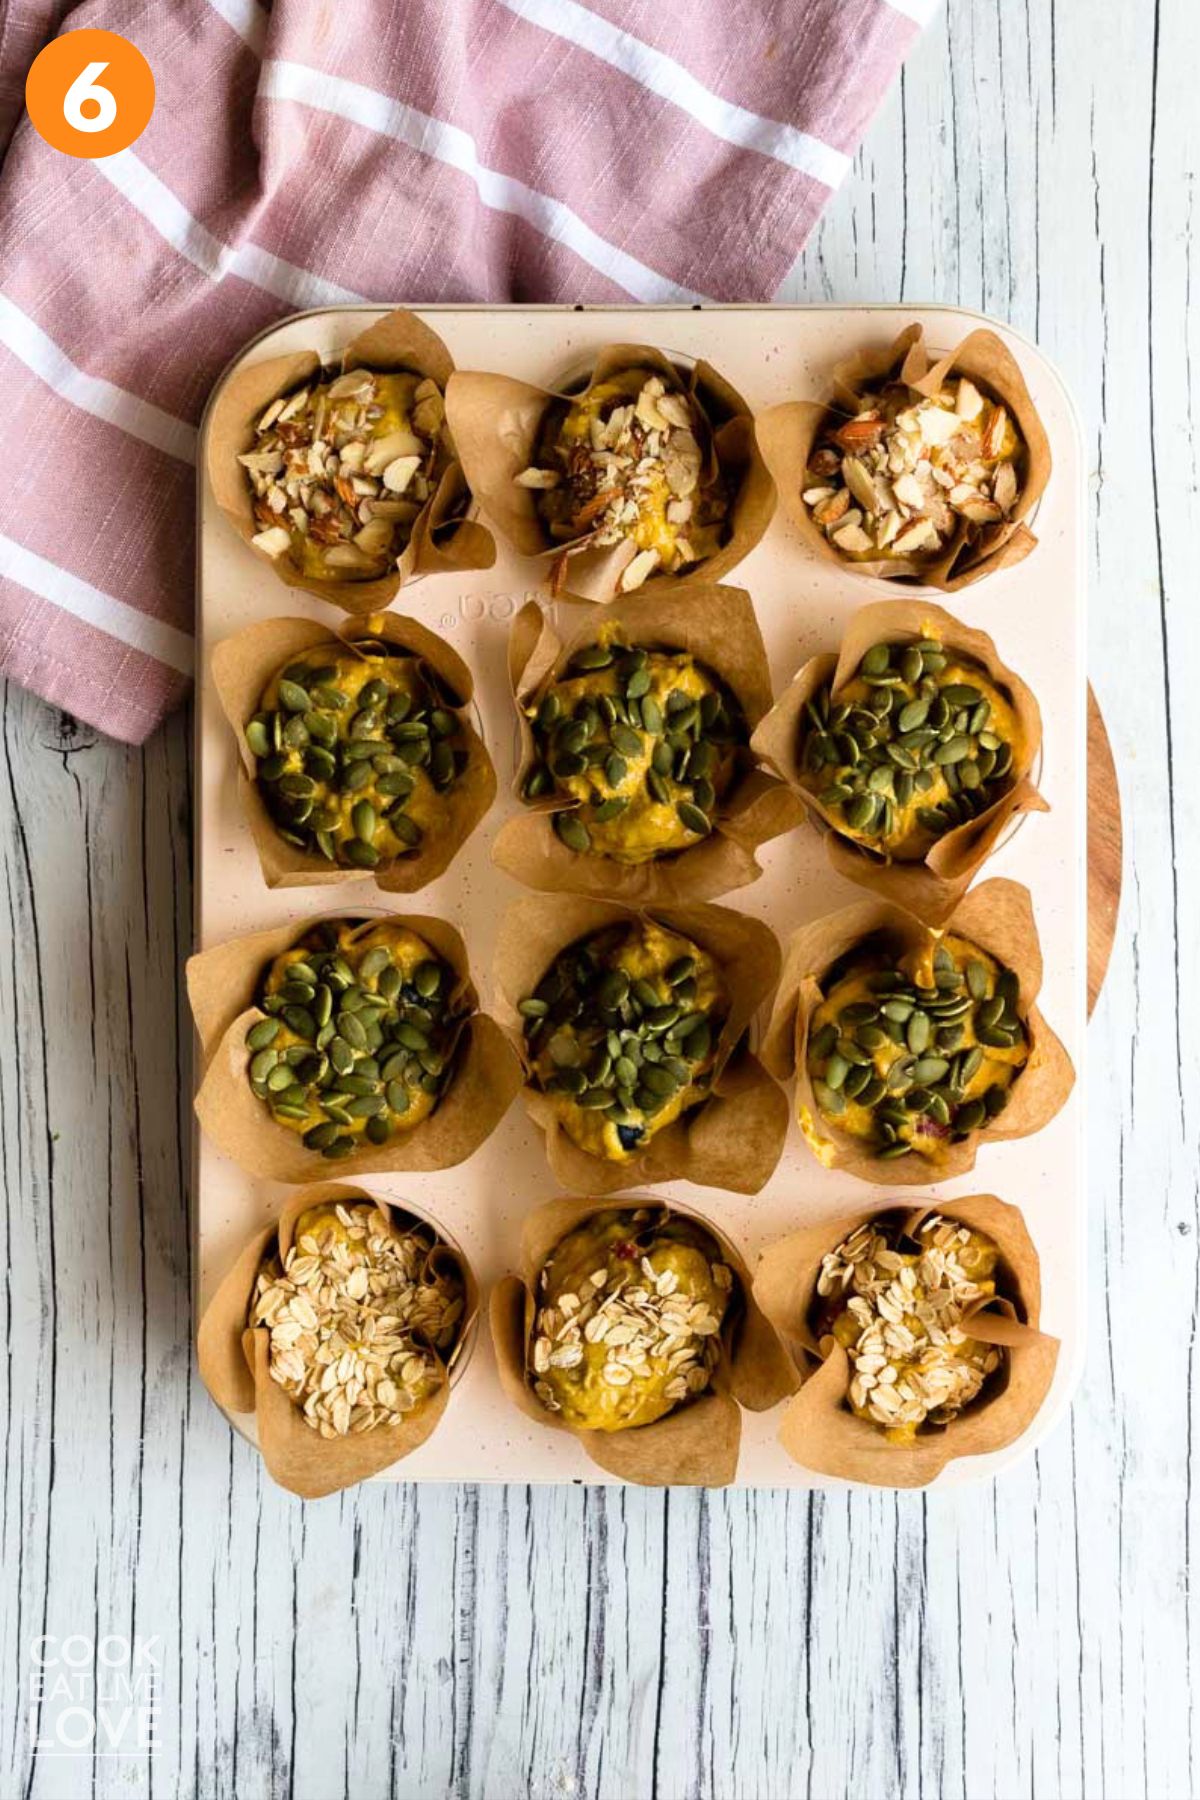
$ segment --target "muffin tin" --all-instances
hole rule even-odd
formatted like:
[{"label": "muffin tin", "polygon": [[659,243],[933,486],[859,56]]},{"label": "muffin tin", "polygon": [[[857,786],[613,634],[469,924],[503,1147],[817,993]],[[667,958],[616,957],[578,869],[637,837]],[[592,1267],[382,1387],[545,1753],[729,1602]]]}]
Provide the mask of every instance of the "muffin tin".
[{"label": "muffin tin", "polygon": [[[829,366],[863,344],[887,344],[904,324],[920,320],[933,347],[955,343],[976,325],[990,324],[1015,351],[1051,439],[1055,472],[1035,518],[1039,545],[1027,561],[953,596],[952,611],[989,634],[1038,695],[1045,726],[1042,788],[1053,814],[1019,819],[984,873],[1010,876],[1031,888],[1046,962],[1042,1001],[1080,1076],[1065,1109],[1035,1137],[985,1147],[973,1176],[904,1192],[904,1204],[945,1204],[982,1186],[1021,1207],[1042,1258],[1043,1328],[1063,1342],[1052,1391],[1032,1427],[1007,1450],[951,1462],[935,1481],[939,1489],[989,1477],[1032,1447],[1065,1409],[1082,1369],[1084,1329],[1085,730],[1084,465],[1077,417],[1059,377],[1034,346],[1000,325],[954,308],[693,308],[435,307],[418,309],[445,339],[459,369],[501,370],[550,388],[586,364],[591,349],[615,341],[653,342],[680,361],[709,358],[757,410],[821,393]],[[215,644],[255,620],[291,615],[336,627],[344,615],[306,593],[286,590],[230,530],[202,474],[199,486],[195,947],[320,913],[397,907],[369,878],[332,892],[266,888],[237,797],[236,752],[208,670]],[[509,787],[520,745],[505,666],[509,626],[527,598],[544,599],[539,566],[513,554],[500,537],[495,567],[408,583],[394,604],[444,636],[472,667],[482,725],[499,776],[499,799],[448,871],[422,891],[412,904],[459,927],[488,1006],[491,958],[502,912],[525,891],[491,864],[490,847],[500,824],[519,810]],[[556,1193],[539,1134],[517,1103],[481,1149],[461,1167],[437,1173],[373,1177],[354,1184],[434,1217],[468,1254],[484,1291],[517,1268],[523,1216]],[[544,1431],[522,1417],[503,1396],[485,1331],[459,1367],[444,1427],[381,1480],[608,1481],[568,1434]],[[780,509],[761,543],[725,579],[750,591],[767,646],[776,696],[811,654],[836,648],[849,613],[869,600],[896,597],[893,584],[856,576],[809,554]],[[793,1121],[781,1163],[763,1191],[751,1197],[676,1182],[652,1191],[719,1226],[753,1266],[759,1251],[791,1230],[870,1201],[872,1190],[815,1162]],[[292,1189],[245,1175],[196,1130],[192,1208],[198,1316],[241,1244],[276,1215]],[[818,832],[806,825],[762,847],[763,878],[721,901],[769,923],[784,945],[796,927],[859,897],[829,866]],[[221,380],[252,363],[315,346],[328,362],[385,308],[353,307],[298,314],[247,345]],[[737,1486],[841,1486],[796,1466],[778,1444],[779,1410],[745,1417]],[[561,601],[553,611],[565,633],[581,615]]]}]

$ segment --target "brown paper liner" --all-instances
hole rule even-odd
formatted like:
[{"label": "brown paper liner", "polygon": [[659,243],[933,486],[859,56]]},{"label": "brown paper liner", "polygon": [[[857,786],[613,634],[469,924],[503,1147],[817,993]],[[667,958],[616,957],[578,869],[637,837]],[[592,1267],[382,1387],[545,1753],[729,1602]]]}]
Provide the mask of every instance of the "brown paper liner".
[{"label": "brown paper liner", "polygon": [[[313,594],[350,614],[363,615],[386,610],[405,582],[423,575],[492,567],[496,553],[494,539],[481,524],[463,517],[471,498],[446,425],[442,431],[451,456],[435,491],[413,523],[411,535],[394,571],[369,581],[351,582],[314,578],[295,568],[288,557],[271,558],[250,543],[260,528],[254,517],[250,488],[237,456],[254,448],[256,422],[271,401],[315,378],[323,367],[316,352],[299,352],[238,368],[221,386],[208,423],[206,464],[210,486],[220,508],[237,533],[286,586]],[[455,365],[442,339],[411,312],[395,310],[357,336],[343,352],[338,372],[360,367],[380,372],[408,370],[434,379],[444,394]]]},{"label": "brown paper liner", "polygon": [[[204,1074],[193,1105],[206,1136],[250,1174],[284,1182],[310,1184],[328,1178],[331,1164],[319,1154],[304,1148],[298,1134],[276,1123],[250,1087],[247,1072],[251,1054],[244,1041],[249,1028],[264,1015],[254,1002],[259,983],[270,961],[295,945],[316,923],[343,916],[324,914],[237,938],[193,956],[187,964],[188,993],[201,1045]],[[456,973],[455,994],[468,1008],[455,1049],[453,1074],[437,1106],[423,1121],[379,1146],[367,1143],[337,1163],[338,1175],[359,1177],[404,1171],[429,1171],[457,1166],[475,1152],[501,1120],[521,1085],[521,1066],[500,1026],[480,1010],[462,939],[450,925],[432,916],[389,914],[364,918],[360,930],[365,934],[384,921],[406,927],[421,936]]]},{"label": "brown paper liner", "polygon": [[827,1166],[879,1185],[902,1187],[951,1180],[972,1170],[979,1145],[1023,1137],[1040,1130],[1064,1105],[1074,1084],[1074,1070],[1066,1050],[1035,1005],[1042,981],[1042,956],[1029,890],[1012,880],[994,878],[973,891],[947,922],[946,929],[981,948],[1014,973],[1020,982],[1017,1009],[1027,1032],[1029,1051],[1026,1064],[1010,1086],[1011,1101],[997,1118],[957,1142],[949,1142],[937,1162],[917,1154],[885,1162],[869,1154],[862,1143],[819,1112],[806,1065],[810,1019],[824,998],[822,982],[830,967],[873,933],[885,932],[900,955],[936,941],[941,935],[881,899],[865,900],[801,928],[790,941],[761,1052],[764,1063],[779,1080],[796,1079],[795,1112],[803,1130],[806,1119],[822,1146],[821,1159]]},{"label": "brown paper liner", "polygon": [[[546,407],[558,400],[575,400],[612,376],[636,366],[660,374],[674,390],[686,390],[700,408],[701,447],[711,468],[717,466],[734,477],[736,490],[730,513],[729,541],[683,575],[652,574],[644,589],[710,586],[742,560],[763,536],[775,509],[775,489],[758,449],[748,406],[737,391],[708,362],[698,361],[690,371],[681,371],[660,351],[644,345],[618,344],[603,347],[595,357],[586,388],[561,394],[500,374],[456,371],[446,389],[447,416],[468,481],[485,513],[521,554],[553,562],[567,546],[549,536],[537,512],[535,494],[517,484],[515,477],[532,464]],[[607,602],[618,596],[620,576],[637,549],[628,541],[602,549],[581,549],[568,557],[566,579],[557,596],[569,600]]]},{"label": "brown paper liner", "polygon": [[[627,1481],[646,1486],[725,1486],[736,1477],[742,1407],[763,1412],[797,1390],[797,1379],[783,1345],[756,1302],[748,1268],[733,1243],[707,1219],[685,1207],[670,1206],[632,1194],[605,1205],[589,1198],[557,1198],[527,1216],[522,1233],[521,1276],[506,1278],[492,1291],[490,1321],[501,1384],[508,1397],[530,1420],[575,1435],[594,1464]],[[576,1430],[539,1403],[527,1379],[530,1340],[536,1309],[536,1285],[541,1269],[557,1244],[572,1231],[599,1214],[644,1208],[659,1222],[674,1213],[693,1220],[713,1237],[736,1274],[738,1302],[721,1330],[724,1354],[708,1391],[651,1424],[614,1432]]]},{"label": "brown paper liner", "polygon": [[[1036,545],[1036,537],[1024,522],[1045,490],[1052,469],[1049,441],[1016,360],[991,330],[975,329],[950,353],[931,364],[920,324],[906,327],[888,348],[862,351],[833,366],[829,403],[787,402],[768,409],[754,419],[760,452],[775,482],[785,511],[812,552],[850,574],[895,580],[952,593],[1025,558]],[[864,561],[844,557],[814,521],[802,498],[808,464],[818,438],[831,413],[852,415],[862,408],[862,391],[890,380],[903,381],[924,397],[937,391],[948,376],[964,375],[1009,407],[1027,446],[1024,478],[1009,518],[969,538],[965,520],[937,560],[886,558]]]},{"label": "brown paper liner", "polygon": [[[867,603],[850,616],[837,657],[827,654],[808,660],[752,735],[752,750],[793,789],[814,820],[824,829],[827,854],[837,872],[935,926],[942,926],[1012,821],[1023,812],[1050,810],[1030,776],[1043,740],[1040,710],[1031,689],[1001,661],[993,640],[929,601],[904,600]],[[831,680],[834,699],[855,675],[866,651],[877,642],[905,643],[926,636],[937,637],[949,648],[981,665],[995,685],[1008,693],[1021,728],[1022,746],[1012,765],[1012,786],[974,819],[945,833],[919,862],[892,860],[844,835],[840,823],[804,783],[801,753],[805,704]]]},{"label": "brown paper liner", "polygon": [[[253,837],[266,885],[271,888],[327,885],[373,878],[381,892],[413,894],[441,875],[495,801],[497,779],[487,748],[470,719],[474,682],[467,664],[441,637],[413,618],[391,613],[348,622],[339,632],[301,618],[273,618],[250,626],[221,641],[212,652],[211,673],[221,706],[236,736],[239,755],[238,785],[242,808]],[[282,839],[255,781],[256,760],[245,739],[245,726],[259,708],[264,689],[277,671],[302,652],[324,643],[351,648],[364,637],[384,640],[423,660],[456,697],[455,710],[468,760],[462,773],[445,793],[447,828],[435,836],[428,834],[415,851],[376,871],[338,867],[316,851],[304,851]]]},{"label": "brown paper liner", "polygon": [[[553,828],[553,815],[571,804],[561,794],[526,803],[524,813],[502,825],[492,847],[495,864],[527,887],[550,892],[578,892],[640,906],[710,899],[757,880],[762,872],[754,853],[760,844],[794,827],[804,816],[803,805],[788,787],[752,767],[748,750],[743,768],[718,806],[712,834],[689,848],[636,865],[570,851]],[[530,601],[515,618],[509,641],[509,667],[521,738],[521,755],[512,790],[520,800],[537,750],[527,710],[553,682],[560,680],[575,653],[616,626],[624,644],[690,653],[726,683],[741,704],[751,731],[771,705],[770,673],[765,649],[749,595],[733,587],[714,587],[672,597],[627,596],[592,614],[564,644],[538,603]]]},{"label": "brown paper liner", "polygon": [[[868,1208],[801,1229],[766,1250],[754,1278],[755,1299],[793,1353],[805,1382],[783,1414],[778,1440],[793,1460],[818,1474],[875,1485],[903,1488],[925,1486],[954,1458],[1001,1450],[1022,1435],[1040,1410],[1052,1383],[1060,1342],[1036,1330],[1040,1316],[1040,1268],[1036,1249],[1019,1210],[990,1195],[973,1195],[941,1205],[928,1204],[904,1217],[904,1208]],[[859,1226],[886,1214],[903,1219],[903,1230],[910,1235],[931,1212],[986,1233],[1000,1247],[1005,1297],[972,1314],[971,1334],[1008,1349],[1006,1378],[992,1382],[981,1397],[942,1429],[921,1434],[911,1446],[889,1442],[875,1425],[854,1415],[845,1401],[850,1373],[847,1352],[831,1338],[817,1345],[808,1326],[822,1259]]]},{"label": "brown paper liner", "polygon": [[787,1098],[744,1041],[749,1026],[776,982],[780,964],[779,944],[767,926],[730,910],[706,904],[655,908],[649,916],[619,904],[577,895],[540,895],[515,901],[502,921],[494,966],[496,1016],[529,1071],[519,1001],[530,994],[558,953],[575,940],[607,927],[650,916],[666,929],[690,938],[715,959],[730,997],[730,1011],[718,1040],[711,1095],[655,1135],[639,1155],[617,1164],[584,1151],[569,1138],[554,1113],[550,1098],[527,1080],[521,1094],[531,1119],[544,1131],[549,1165],[561,1186],[598,1195],[678,1179],[743,1193],[758,1193],[777,1165],[787,1132]]},{"label": "brown paper liner", "polygon": [[406,1457],[430,1436],[443,1417],[449,1398],[449,1372],[470,1338],[478,1311],[478,1290],[472,1269],[461,1252],[440,1240],[429,1257],[453,1264],[463,1278],[466,1290],[462,1327],[434,1394],[398,1425],[337,1439],[325,1439],[305,1424],[299,1408],[269,1374],[269,1332],[246,1326],[258,1267],[277,1236],[281,1256],[291,1248],[295,1221],[307,1209],[325,1203],[369,1201],[396,1225],[425,1224],[437,1232],[435,1222],[338,1182],[297,1192],[286,1201],[278,1221],[255,1234],[236,1259],[207,1306],[196,1335],[200,1375],[214,1400],[227,1412],[256,1415],[259,1448],[271,1477],[280,1485],[303,1498],[318,1498],[355,1484]]}]

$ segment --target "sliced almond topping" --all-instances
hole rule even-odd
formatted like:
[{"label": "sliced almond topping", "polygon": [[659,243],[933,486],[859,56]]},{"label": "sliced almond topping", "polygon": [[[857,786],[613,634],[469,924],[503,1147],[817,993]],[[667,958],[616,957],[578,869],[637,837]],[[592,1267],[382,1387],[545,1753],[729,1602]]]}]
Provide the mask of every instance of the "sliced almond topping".
[{"label": "sliced almond topping", "polygon": [[986,460],[993,460],[1000,455],[1004,440],[1007,426],[1007,412],[1003,406],[997,405],[991,409],[982,438],[982,453]]},{"label": "sliced almond topping", "polygon": [[659,566],[660,556],[657,549],[652,548],[638,552],[621,574],[620,585],[621,591],[628,592],[640,587],[654,570]]},{"label": "sliced almond topping", "polygon": [[1016,470],[1011,462],[1003,462],[997,469],[993,485],[993,498],[1004,513],[1008,513],[1016,501],[1018,490]]},{"label": "sliced almond topping", "polygon": [[854,497],[867,512],[873,513],[879,510],[879,501],[874,482],[864,462],[851,454],[843,458],[842,473],[847,486]]},{"label": "sliced almond topping", "polygon": [[560,480],[559,472],[553,470],[529,467],[515,477],[515,483],[528,489],[549,490],[558,487]]},{"label": "sliced almond topping", "polygon": [[843,488],[834,492],[831,498],[819,504],[814,510],[814,519],[821,526],[827,528],[842,519],[849,509],[850,497],[848,489]]},{"label": "sliced almond topping", "polygon": [[274,559],[289,550],[291,540],[289,532],[281,526],[275,526],[255,534],[251,540],[252,545]]},{"label": "sliced almond topping", "polygon": [[845,524],[832,533],[832,541],[844,552],[859,553],[869,551],[874,547],[874,541],[858,524]]},{"label": "sliced almond topping", "polygon": [[896,554],[905,555],[924,548],[936,546],[939,541],[937,529],[930,519],[921,518],[914,521],[902,532],[893,539],[891,547]]},{"label": "sliced almond topping", "polygon": [[956,410],[959,417],[967,421],[974,420],[983,408],[983,398],[978,389],[966,377],[960,379],[956,401]]},{"label": "sliced almond topping", "polygon": [[411,483],[419,468],[422,459],[418,456],[408,455],[397,457],[382,470],[382,482],[389,491],[399,494],[404,492]]}]

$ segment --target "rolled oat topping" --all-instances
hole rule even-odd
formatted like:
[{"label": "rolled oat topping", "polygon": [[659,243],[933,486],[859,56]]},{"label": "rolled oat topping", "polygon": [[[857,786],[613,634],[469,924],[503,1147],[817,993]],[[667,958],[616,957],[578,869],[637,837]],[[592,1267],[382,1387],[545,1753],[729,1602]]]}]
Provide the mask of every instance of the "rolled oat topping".
[{"label": "rolled oat topping", "polygon": [[715,1241],[685,1219],[672,1219],[655,1232],[648,1229],[649,1213],[608,1214],[577,1229],[559,1245],[539,1277],[539,1303],[529,1350],[534,1390],[542,1404],[581,1428],[612,1429],[648,1423],[708,1387],[721,1355],[720,1331],[733,1289],[733,1271],[720,1257]]},{"label": "rolled oat topping", "polygon": [[891,383],[879,393],[867,393],[856,416],[831,420],[809,462],[802,497],[813,519],[840,553],[854,561],[882,558],[934,560],[964,528],[969,536],[1009,518],[1019,496],[1025,445],[1006,406],[987,397],[966,377],[950,378],[935,395],[925,398],[901,383]]},{"label": "rolled oat topping", "polygon": [[853,1371],[846,1397],[854,1413],[881,1427],[894,1441],[910,1441],[924,1424],[945,1424],[976,1398],[1004,1361],[1001,1349],[970,1337],[968,1312],[996,1293],[997,1248],[988,1237],[934,1214],[918,1227],[915,1250],[899,1250],[897,1233],[868,1221],[823,1259],[814,1322],[818,1335],[831,1334],[847,1351]]},{"label": "rolled oat topping", "polygon": [[[637,589],[655,572],[675,573],[714,553],[721,542],[729,505],[719,482],[705,482],[700,418],[694,401],[684,391],[669,388],[660,375],[634,369],[591,388],[579,401],[550,408],[538,448],[537,462],[516,477],[519,484],[535,492],[540,513],[551,536],[578,549],[586,545],[604,548],[629,540],[635,550],[619,581],[622,591]],[[562,585],[566,554],[555,567],[555,585]]]},{"label": "rolled oat topping", "polygon": [[386,573],[408,542],[414,522],[433,492],[449,457],[442,443],[444,400],[435,381],[407,371],[384,374],[360,368],[272,401],[257,423],[255,449],[239,457],[250,483],[259,530],[252,543],[271,557],[289,556],[297,568],[314,577],[349,581],[371,579]]},{"label": "rolled oat topping", "polygon": [[461,1328],[464,1305],[463,1282],[443,1268],[430,1268],[433,1234],[420,1226],[399,1232],[375,1206],[338,1204],[313,1208],[298,1219],[295,1240],[281,1266],[277,1256],[264,1263],[257,1278],[250,1314],[251,1327],[265,1326],[270,1332],[270,1374],[300,1408],[304,1421],[326,1440],[397,1424],[431,1395]]}]

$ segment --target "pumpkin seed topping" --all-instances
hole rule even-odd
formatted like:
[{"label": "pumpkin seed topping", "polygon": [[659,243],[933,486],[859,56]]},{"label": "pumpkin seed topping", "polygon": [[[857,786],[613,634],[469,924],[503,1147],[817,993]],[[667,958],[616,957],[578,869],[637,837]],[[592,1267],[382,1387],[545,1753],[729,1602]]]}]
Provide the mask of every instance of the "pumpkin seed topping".
[{"label": "pumpkin seed topping", "polygon": [[686,849],[711,834],[720,803],[748,764],[748,728],[738,701],[719,679],[684,653],[632,648],[612,639],[576,652],[561,678],[528,707],[537,753],[523,790],[529,801],[557,792],[575,804],[553,816],[556,834],[570,850],[633,863]]},{"label": "pumpkin seed topping", "polygon": [[[532,994],[520,1002],[532,1082],[544,1092],[560,1097],[563,1128],[585,1149],[618,1161],[646,1144],[656,1131],[706,1096],[711,1082],[714,1052],[728,1003],[713,960],[700,948],[650,922],[608,927],[567,947],[555,959]],[[580,1113],[594,1114],[597,1123],[587,1127]]]},{"label": "pumpkin seed topping", "polygon": [[848,956],[836,969],[810,1024],[805,1061],[819,1110],[866,1143],[873,1155],[889,1161],[915,1152],[936,1159],[948,1144],[960,1141],[999,1115],[1028,1055],[1028,1038],[1018,1005],[1020,988],[1012,973],[963,940],[951,937],[936,946],[930,957],[914,956],[893,964],[882,951]]},{"label": "pumpkin seed topping", "polygon": [[387,1143],[395,1131],[411,1129],[434,1110],[451,1076],[456,1042],[465,1015],[452,971],[418,935],[398,925],[381,924],[360,937],[349,924],[330,922],[319,925],[266,969],[258,1001],[265,1016],[247,1031],[248,1083],[276,1122],[300,1133],[305,1147],[332,1161],[353,1153],[363,1140],[375,1146]]},{"label": "pumpkin seed topping", "polygon": [[385,867],[419,847],[427,830],[446,825],[445,795],[463,773],[468,757],[466,738],[433,670],[385,640],[363,639],[354,650],[320,645],[291,662],[267,685],[259,709],[245,727],[246,740],[256,758],[256,778],[270,814],[284,840],[335,865],[368,870]]},{"label": "pumpkin seed topping", "polygon": [[876,643],[863,657],[856,675],[835,697],[830,683],[807,703],[801,753],[805,784],[848,833],[877,850],[905,858],[919,858],[945,833],[978,818],[1012,787],[1017,723],[1007,696],[980,671],[975,682],[960,680],[963,660],[954,658],[937,639],[907,644]]}]

